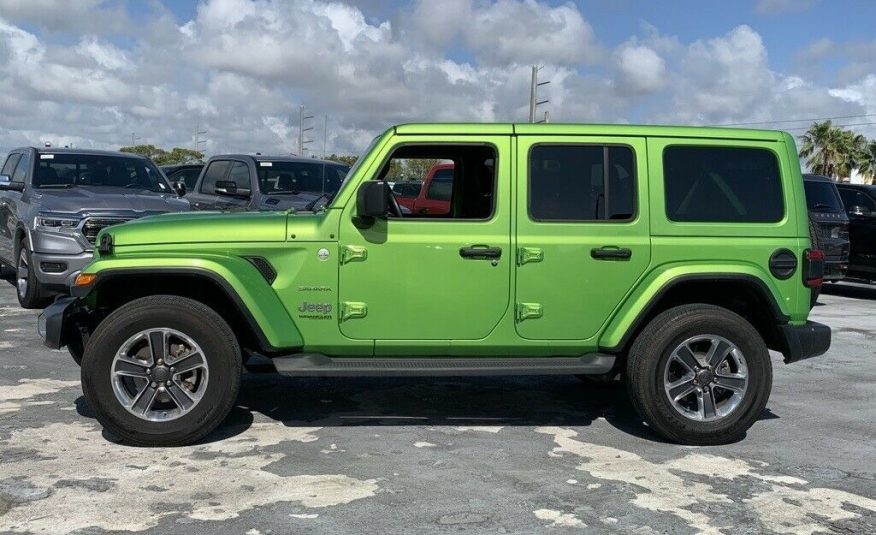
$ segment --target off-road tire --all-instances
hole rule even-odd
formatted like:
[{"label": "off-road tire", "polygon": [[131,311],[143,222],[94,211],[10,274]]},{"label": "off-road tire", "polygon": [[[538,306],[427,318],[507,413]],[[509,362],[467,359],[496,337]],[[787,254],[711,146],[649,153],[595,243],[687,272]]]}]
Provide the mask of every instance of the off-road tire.
[{"label": "off-road tire", "polygon": [[[629,351],[626,374],[628,391],[634,408],[650,427],[663,436],[675,442],[690,445],[716,445],[734,442],[741,439],[762,413],[768,400],[772,384],[772,368],[768,350],[761,336],[750,323],[740,316],[724,308],[705,304],[691,304],[672,308],[663,312],[650,321],[638,335]],[[749,383],[740,405],[731,413],[716,421],[697,421],[683,416],[674,409],[664,389],[664,371],[671,353],[683,341],[695,336],[707,334],[721,336],[736,345],[743,353],[748,367]]]},{"label": "off-road tire", "polygon": [[[13,281],[16,285],[16,296],[21,307],[27,309],[33,309],[44,308],[50,301],[42,295],[40,284],[36,276],[36,269],[33,262],[30,250],[28,249],[26,241],[22,239],[15,254],[16,258],[16,264],[13,269],[14,270]],[[25,293],[22,295],[17,286],[18,278],[19,258],[22,253],[25,257],[28,268],[27,284]]]},{"label": "off-road tire", "polygon": [[[98,421],[110,432],[129,444],[143,446],[181,446],[196,442],[214,430],[226,417],[236,401],[240,385],[242,370],[241,350],[233,332],[224,319],[212,309],[197,301],[179,296],[159,295],[137,299],[112,312],[97,328],[88,341],[82,361],[81,373],[83,392]],[[150,328],[170,328],[184,333],[195,341],[202,349],[209,369],[209,380],[202,398],[189,412],[173,420],[160,422],[148,421],[131,414],[119,401],[114,393],[111,378],[112,364],[116,353],[128,339],[139,332]]]}]

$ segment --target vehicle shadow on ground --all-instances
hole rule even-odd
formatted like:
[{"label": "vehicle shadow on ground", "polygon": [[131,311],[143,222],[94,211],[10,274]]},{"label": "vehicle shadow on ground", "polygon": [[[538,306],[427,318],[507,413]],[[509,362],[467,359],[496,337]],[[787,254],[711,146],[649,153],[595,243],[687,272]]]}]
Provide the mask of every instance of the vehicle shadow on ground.
[{"label": "vehicle shadow on ground", "polygon": [[[200,443],[216,442],[245,432],[259,414],[290,427],[408,426],[449,427],[493,426],[530,428],[540,426],[586,427],[599,417],[626,434],[649,441],[663,443],[668,442],[650,429],[635,412],[620,381],[604,384],[588,382],[565,376],[394,378],[289,378],[270,373],[249,373],[244,375],[237,403],[221,426]],[[76,403],[79,414],[91,418],[95,416],[82,397]],[[761,421],[780,417],[767,410],[760,416]],[[118,442],[116,438],[104,431],[106,440]]]},{"label": "vehicle shadow on ground", "polygon": [[836,283],[832,284],[826,284],[822,286],[822,293],[825,294],[857,299],[876,300],[876,286],[872,285],[841,283]]}]

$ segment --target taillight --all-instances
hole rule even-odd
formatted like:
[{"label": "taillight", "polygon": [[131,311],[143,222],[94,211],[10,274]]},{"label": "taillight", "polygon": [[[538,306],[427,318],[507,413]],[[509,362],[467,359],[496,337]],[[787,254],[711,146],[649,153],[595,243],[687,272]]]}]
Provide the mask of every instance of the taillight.
[{"label": "taillight", "polygon": [[803,275],[803,282],[806,287],[811,288],[818,288],[823,284],[824,266],[825,255],[823,251],[819,250],[808,249],[804,252]]}]

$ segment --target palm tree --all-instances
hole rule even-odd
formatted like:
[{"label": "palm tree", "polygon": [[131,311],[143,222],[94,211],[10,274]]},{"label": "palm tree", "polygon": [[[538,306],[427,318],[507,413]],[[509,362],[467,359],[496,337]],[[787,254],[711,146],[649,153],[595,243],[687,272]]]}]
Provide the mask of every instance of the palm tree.
[{"label": "palm tree", "polygon": [[876,140],[871,140],[862,149],[858,157],[858,170],[866,183],[873,184],[876,179]]},{"label": "palm tree", "polygon": [[839,129],[839,161],[837,167],[837,174],[840,179],[848,179],[854,170],[860,168],[860,163],[864,156],[868,142],[867,138],[860,134],[856,134],[849,130]]},{"label": "palm tree", "polygon": [[806,133],[801,136],[802,146],[799,152],[799,156],[806,159],[807,165],[812,172],[833,178],[837,176],[838,166],[841,160],[841,148],[843,143],[841,129],[833,126],[831,120],[820,122],[814,122]]}]

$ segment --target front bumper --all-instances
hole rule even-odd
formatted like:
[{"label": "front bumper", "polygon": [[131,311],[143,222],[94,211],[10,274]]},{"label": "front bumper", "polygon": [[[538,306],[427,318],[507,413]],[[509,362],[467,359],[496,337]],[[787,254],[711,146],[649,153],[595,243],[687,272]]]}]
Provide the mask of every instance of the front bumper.
[{"label": "front bumper", "polygon": [[783,344],[782,352],[784,355],[786,364],[822,355],[829,350],[831,342],[831,327],[818,323],[809,321],[804,325],[780,325],[781,340]]},{"label": "front bumper", "polygon": [[39,316],[37,329],[46,346],[52,349],[60,349],[68,344],[73,336],[77,334],[74,316],[81,313],[79,299],[74,297],[64,297],[57,300],[45,309]]},{"label": "front bumper", "polygon": [[76,277],[93,258],[93,252],[85,252],[77,254],[38,253],[34,251],[31,255],[37,279],[41,284],[66,290],[71,286]]}]

